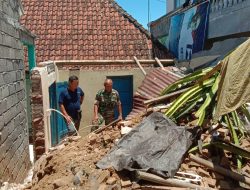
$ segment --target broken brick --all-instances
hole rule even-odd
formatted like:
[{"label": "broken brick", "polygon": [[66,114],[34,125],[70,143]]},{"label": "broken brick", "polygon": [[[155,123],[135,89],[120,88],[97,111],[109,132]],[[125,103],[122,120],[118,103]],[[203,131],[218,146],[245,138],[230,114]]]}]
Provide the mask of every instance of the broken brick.
[{"label": "broken brick", "polygon": [[216,180],[211,178],[205,178],[205,179],[210,187],[215,188],[216,184]]},{"label": "broken brick", "polygon": [[107,134],[103,136],[104,141],[108,142],[112,140],[111,139],[110,135],[107,135]]},{"label": "broken brick", "polygon": [[115,177],[109,177],[107,181],[106,180],[106,184],[111,185],[115,184],[117,180]]},{"label": "broken brick", "polygon": [[199,167],[197,172],[202,176],[206,177],[210,177],[210,176],[209,172],[206,171],[200,167]]},{"label": "broken brick", "polygon": [[121,178],[121,186],[123,187],[127,187],[132,185],[131,181],[127,178],[123,178],[122,180]]},{"label": "broken brick", "polygon": [[104,170],[104,172],[103,170],[97,180],[100,184],[101,183],[107,180],[110,176],[110,172],[108,170]]},{"label": "broken brick", "polygon": [[90,145],[94,145],[97,141],[97,135],[94,134],[89,137],[89,141]]}]

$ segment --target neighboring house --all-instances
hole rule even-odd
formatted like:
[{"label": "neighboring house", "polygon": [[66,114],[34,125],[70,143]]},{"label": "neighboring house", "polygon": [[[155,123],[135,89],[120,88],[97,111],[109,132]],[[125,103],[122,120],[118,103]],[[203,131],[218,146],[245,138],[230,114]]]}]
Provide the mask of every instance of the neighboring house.
[{"label": "neighboring house", "polygon": [[72,0],[68,1],[56,0],[51,1],[47,0],[22,0],[24,9],[24,15],[20,22],[37,35],[36,43],[37,57],[37,62],[52,60],[119,60],[132,59],[134,55],[139,59],[150,59],[156,56],[159,58],[166,58],[167,54],[166,49],[152,39],[149,33],[133,18],[128,14],[113,0]]},{"label": "neighboring house", "polygon": [[[159,40],[166,47],[181,61],[180,65],[190,66],[193,69],[202,66],[214,64],[225,55],[247,39],[250,35],[250,1],[246,0],[239,0],[235,1],[231,0],[190,0],[189,6],[183,8],[183,3],[188,1],[176,0],[170,0],[166,2],[168,11],[166,15],[150,23],[150,30],[153,36]],[[186,32],[182,35],[172,36],[172,26],[183,29],[184,28]],[[184,41],[180,39],[187,39],[188,33],[192,36],[194,43]],[[192,51],[191,60],[189,59],[189,55],[185,49],[189,47]],[[183,20],[193,11],[200,14],[195,14],[191,17],[187,17],[187,21]],[[193,28],[191,32],[187,32],[189,28]],[[178,48],[174,50],[173,46]],[[182,57],[184,56],[188,62]],[[202,6],[206,4],[208,6]],[[177,18],[184,18],[180,19]]]},{"label": "neighboring house", "polygon": [[20,0],[1,0],[0,3],[0,181],[2,182],[6,181],[11,182],[22,182],[30,168],[29,145],[28,125],[27,121],[25,83],[25,78],[23,56],[24,52],[23,47],[24,44],[28,45],[29,43],[31,46],[34,41],[34,37],[31,33],[21,26],[19,25],[18,20],[23,12]]}]

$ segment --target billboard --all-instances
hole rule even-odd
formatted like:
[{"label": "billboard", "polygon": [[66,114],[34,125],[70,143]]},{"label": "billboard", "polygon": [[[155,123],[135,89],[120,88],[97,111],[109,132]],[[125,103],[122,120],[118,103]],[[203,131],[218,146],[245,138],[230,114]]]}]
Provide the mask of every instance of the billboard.
[{"label": "billboard", "polygon": [[168,48],[178,60],[191,60],[192,54],[203,50],[204,44],[206,38],[207,30],[207,21],[209,4],[208,0],[191,8],[186,11],[171,17],[169,33],[168,42]]}]

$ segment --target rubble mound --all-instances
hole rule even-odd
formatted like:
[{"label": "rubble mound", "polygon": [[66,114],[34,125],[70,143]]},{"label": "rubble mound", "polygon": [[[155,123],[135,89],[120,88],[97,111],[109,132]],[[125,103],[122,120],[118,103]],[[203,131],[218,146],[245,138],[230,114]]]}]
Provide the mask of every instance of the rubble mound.
[{"label": "rubble mound", "polygon": [[101,170],[96,168],[95,164],[114,146],[114,142],[121,137],[118,127],[113,128],[111,127],[98,134],[92,133],[85,138],[81,138],[77,136],[69,137],[56,147],[51,149],[48,154],[42,156],[35,164],[34,169],[34,173],[33,177],[32,182],[26,189],[38,190],[43,189],[49,190],[50,189],[70,189],[78,187],[83,187],[79,189],[97,189],[104,186],[111,187],[112,190],[121,186],[119,176],[112,169],[108,170]]}]

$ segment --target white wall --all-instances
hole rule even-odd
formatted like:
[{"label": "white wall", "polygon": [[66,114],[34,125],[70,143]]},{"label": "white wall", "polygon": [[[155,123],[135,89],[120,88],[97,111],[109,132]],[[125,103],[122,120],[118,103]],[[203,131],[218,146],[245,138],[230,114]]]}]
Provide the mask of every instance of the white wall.
[{"label": "white wall", "polygon": [[[103,83],[107,76],[126,76],[130,75],[133,76],[133,93],[135,92],[142,82],[144,78],[144,76],[140,70],[140,69],[135,68],[137,69],[125,70],[100,71],[78,70],[59,70],[59,81],[56,82],[59,82],[68,81],[68,77],[71,75],[75,75],[79,77],[79,85],[83,90],[85,94],[84,103],[83,101],[82,110],[83,116],[80,128],[80,134],[83,135],[89,133],[89,129],[85,127],[89,125],[90,125],[93,117],[93,107],[95,96],[98,90],[102,89],[103,87]],[[148,71],[147,69],[144,70]]]}]

